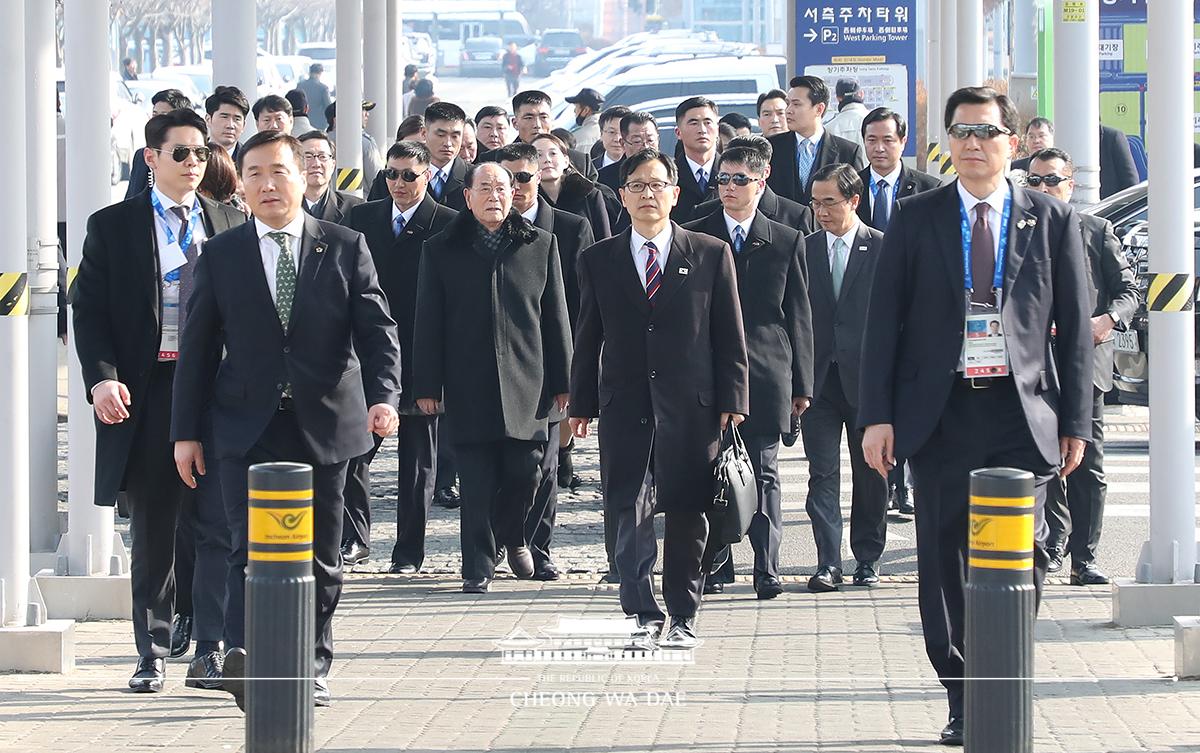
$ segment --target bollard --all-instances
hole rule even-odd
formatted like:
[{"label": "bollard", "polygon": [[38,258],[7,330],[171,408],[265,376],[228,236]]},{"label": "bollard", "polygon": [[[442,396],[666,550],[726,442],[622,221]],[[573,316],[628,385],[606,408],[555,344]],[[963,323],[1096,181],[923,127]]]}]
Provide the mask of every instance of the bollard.
[{"label": "bollard", "polygon": [[314,646],[315,582],[312,569],[313,518],[312,503],[312,468],[306,464],[279,462],[252,465],[248,472],[248,562],[246,582],[246,633],[247,657],[246,714],[246,753],[312,753],[312,731],[314,712]]},{"label": "bollard", "polygon": [[1032,707],[1033,638],[1036,604],[1033,576],[1034,551],[1034,478],[1030,472],[1011,468],[986,468],[970,472],[969,576],[965,592],[966,609],[965,646],[965,749],[971,753],[1033,753]]}]

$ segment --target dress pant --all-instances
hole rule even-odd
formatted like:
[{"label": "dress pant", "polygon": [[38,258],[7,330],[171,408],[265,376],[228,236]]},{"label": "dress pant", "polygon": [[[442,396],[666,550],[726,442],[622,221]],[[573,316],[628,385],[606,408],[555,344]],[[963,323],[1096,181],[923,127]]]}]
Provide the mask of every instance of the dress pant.
[{"label": "dress pant", "polygon": [[[536,570],[552,563],[551,552],[552,537],[556,520],[558,487],[557,478],[559,461],[558,442],[548,440],[540,462],[541,476],[533,499],[533,503],[525,520],[524,538],[528,543]],[[551,422],[548,435],[552,439],[559,437],[559,422]]]},{"label": "dress pant", "polygon": [[888,478],[888,487],[897,489],[897,495],[901,497],[906,497],[912,494],[913,483],[911,474],[908,469],[907,461],[899,461],[895,467],[890,472]]},{"label": "dress pant", "polygon": [[778,467],[778,454],[781,437],[777,434],[750,434],[743,437],[756,477],[758,496],[758,508],[752,519],[748,535],[754,554],[754,583],[767,576],[779,577],[779,556],[782,538],[782,498]]},{"label": "dress pant", "polygon": [[440,490],[453,488],[458,477],[455,439],[451,436],[448,422],[442,422],[438,430],[435,489]]},{"label": "dress pant", "polygon": [[466,580],[492,578],[498,559],[498,546],[525,546],[525,521],[531,509],[540,478],[542,460],[546,451],[547,441],[506,439],[496,441],[459,443],[455,446],[460,484],[460,532],[462,555],[462,577]]},{"label": "dress pant", "polygon": [[247,563],[248,529],[248,467],[256,463],[280,461],[303,462],[313,466],[313,567],[316,591],[315,630],[315,674],[319,677],[327,676],[333,657],[332,618],[342,592],[343,574],[340,546],[343,520],[343,498],[348,461],[320,466],[315,463],[303,443],[297,418],[293,410],[278,410],[259,439],[243,457],[221,460],[221,478],[225,507],[230,527],[232,544],[228,570],[228,598],[225,626],[227,648],[245,647],[245,571]]},{"label": "dress pant", "polygon": [[1066,483],[1071,525],[1068,547],[1073,568],[1077,569],[1084,565],[1094,563],[1103,523],[1103,516],[1107,493],[1107,486],[1104,469],[1104,393],[1094,388],[1092,424],[1092,442],[1086,444],[1080,467],[1067,477]]},{"label": "dress pant", "polygon": [[138,655],[143,658],[166,658],[169,653],[176,592],[175,561],[176,528],[185,500],[192,496],[191,490],[181,481],[175,466],[170,430],[174,362],[158,362],[152,369],[128,457],[124,480],[126,503],[130,520],[131,553],[130,566],[132,601],[132,626]]},{"label": "dress pant", "polygon": [[933,435],[909,460],[921,498],[921,507],[915,518],[919,581],[919,606],[927,655],[947,691],[951,716],[963,715],[964,638],[969,506],[969,473],[983,467],[1012,467],[1029,471],[1035,475],[1034,581],[1039,604],[1046,565],[1044,508],[1047,488],[1056,471],[1043,458],[1029,430],[1016,388],[1010,377],[998,380],[986,389],[975,389],[958,377]]},{"label": "dress pant", "polygon": [[193,589],[195,578],[195,561],[196,557],[195,536],[192,520],[195,514],[194,508],[196,491],[185,499],[181,508],[176,528],[174,572],[176,589],[174,613],[186,617],[193,617]]},{"label": "dress pant", "polygon": [[840,505],[840,447],[844,427],[846,434],[851,466],[852,490],[850,522],[850,549],[857,562],[876,563],[884,550],[886,538],[887,487],[884,479],[866,464],[862,448],[862,433],[856,429],[856,409],[845,396],[837,364],[832,364],[828,371],[821,394],[801,416],[801,430],[810,473],[806,509],[811,520],[818,558],[818,567],[842,567],[843,520]]},{"label": "dress pant", "polygon": [[[664,620],[664,613],[655,594],[653,568],[659,556],[653,520],[655,509],[655,494],[651,461],[638,496],[632,506],[615,510],[606,508],[606,513],[614,517],[617,527],[615,562],[620,579],[619,592],[620,602],[625,615]],[[705,578],[706,566],[711,565],[716,551],[707,549],[709,524],[706,514],[698,509],[664,512],[665,524],[663,548],[662,591],[668,613],[673,617],[693,618],[699,609]]]},{"label": "dress pant", "polygon": [[[220,463],[212,462],[206,466],[207,475],[197,478],[198,485],[181,515],[179,530],[187,536],[186,546],[192,553],[186,585],[190,611],[185,612],[178,595],[176,613],[193,617],[193,639],[200,642],[218,643],[223,639],[226,604],[228,563],[231,547],[229,527],[225,512],[220,476]],[[179,594],[184,592],[185,584],[179,580],[181,574],[179,544],[177,538],[176,573]],[[211,440],[203,446],[212,447]]]}]

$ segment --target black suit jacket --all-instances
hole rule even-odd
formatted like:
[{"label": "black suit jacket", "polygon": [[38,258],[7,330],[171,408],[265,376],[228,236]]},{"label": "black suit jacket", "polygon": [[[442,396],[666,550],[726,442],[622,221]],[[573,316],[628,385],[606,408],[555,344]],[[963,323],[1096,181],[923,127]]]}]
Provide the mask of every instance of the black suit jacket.
[{"label": "black suit jacket", "polygon": [[819,168],[830,164],[847,163],[860,170],[867,164],[861,148],[857,143],[845,140],[825,130],[817,147],[813,165],[806,185],[800,186],[797,156],[797,134],[790,131],[769,138],[773,148],[771,163],[771,174],[768,178],[768,184],[780,195],[806,205],[811,204],[811,187],[812,177]]},{"label": "black suit jacket", "polygon": [[831,365],[836,362],[843,393],[852,406],[857,404],[860,384],[862,344],[872,284],[883,243],[884,234],[860,222],[850,249],[840,295],[834,296],[827,233],[823,230],[816,231],[806,239],[809,292],[812,309],[814,352],[814,397],[820,397],[827,386],[826,379]]},{"label": "black suit jacket", "polygon": [[[1092,215],[1079,214],[1083,245],[1088,257],[1089,300],[1093,317],[1113,313],[1117,318],[1116,329],[1124,331],[1136,313],[1140,302],[1136,278],[1109,221]],[[1105,393],[1113,387],[1114,341],[1111,336],[1094,346],[1094,385]]]},{"label": "black suit jacket", "polygon": [[571,351],[571,336],[559,256],[554,236],[511,212],[504,229],[511,243],[497,256],[483,247],[476,236],[478,221],[466,211],[425,243],[419,276],[414,349],[414,398],[444,399],[446,415],[454,437],[477,442],[510,439],[546,441],[554,396],[568,392]]},{"label": "black suit jacket", "polygon": [[346,218],[352,208],[363,203],[363,199],[348,193],[336,190],[330,186],[320,200],[310,209],[305,205],[305,211],[320,220],[337,224],[346,224]]},{"label": "black suit jacket", "polygon": [[135,149],[132,159],[125,198],[129,199],[134,197],[151,187],[151,181],[150,172],[144,156],[144,149]]},{"label": "black suit jacket", "polygon": [[[453,209],[458,212],[466,210],[466,203],[463,191],[465,187],[465,178],[469,163],[456,156],[450,166],[449,177],[444,186],[441,195],[434,197],[437,202]],[[390,197],[383,170],[380,170],[375,177],[368,195],[368,201],[376,201]],[[433,196],[432,178],[428,190],[428,195]],[[476,163],[484,161],[477,158]]]},{"label": "black suit jacket", "polygon": [[538,209],[533,222],[534,226],[552,234],[557,241],[569,318],[573,328],[577,319],[579,307],[579,290],[576,270],[577,260],[582,251],[591,246],[595,241],[590,224],[583,217],[555,208],[544,200],[538,202]]},{"label": "black suit jacket", "polygon": [[539,198],[556,208],[585,218],[589,224],[594,238],[601,239],[609,237],[613,234],[609,209],[604,195],[595,183],[574,172],[567,172],[563,177],[557,201],[552,201],[543,189],[539,188]]},{"label": "black suit jacket", "polygon": [[345,224],[364,235],[392,317],[396,321],[401,363],[401,413],[412,414],[416,411],[412,380],[413,370],[413,346],[418,277],[423,246],[426,240],[441,232],[459,214],[454,210],[439,204],[427,193],[398,238],[394,235],[392,221],[393,202],[390,198],[358,205],[351,209]]},{"label": "black suit jacket", "polygon": [[717,197],[717,189],[716,176],[720,171],[720,154],[716,155],[710,173],[706,190],[701,192],[695,175],[687,161],[686,157],[681,153],[675,157],[680,191],[679,199],[671,212],[671,219],[678,223],[685,223],[706,216],[695,212],[696,206]]},{"label": "black suit jacket", "polygon": [[[895,202],[909,196],[939,187],[942,183],[937,177],[921,171],[909,168],[902,163],[897,182],[900,190],[893,191],[892,186],[888,189],[893,198],[893,210]],[[861,221],[872,228],[873,197],[871,187],[871,168],[867,167],[860,171],[859,175],[863,185],[858,208],[858,214]],[[883,232],[886,228],[874,228]]]},{"label": "black suit jacket", "polygon": [[[955,379],[963,378],[957,368],[962,347],[965,310],[963,258],[960,231],[960,203],[956,182],[900,201],[890,223],[876,271],[864,337],[858,419],[859,425],[893,424],[897,457],[910,457],[925,444],[937,426]],[[1093,360],[1084,255],[1076,212],[1069,206],[1046,195],[1011,185],[1012,203],[1005,267],[1002,319],[1008,342],[1011,370],[1032,438],[1048,465],[1059,466],[1059,437],[1091,438]],[[1058,328],[1053,352],[1050,338],[1052,322]]]},{"label": "black suit jacket", "polygon": [[575,351],[571,379],[571,416],[602,419],[599,438],[606,507],[627,508],[634,504],[652,457],[658,510],[705,510],[713,500],[712,467],[718,449],[720,412],[749,414],[748,364],[734,261],[726,243],[675,225],[655,306],[650,305],[632,254],[630,230],[585,249],[579,260],[580,311],[575,334]]},{"label": "black suit jacket", "polygon": [[[812,233],[816,226],[812,211],[809,207],[778,195],[768,186],[764,187],[757,209],[769,219],[797,231],[800,235],[805,236]],[[722,209],[720,198],[715,198],[696,206],[693,211],[696,217],[702,218]]]},{"label": "black suit jacket", "polygon": [[1116,128],[1100,124],[1100,195],[1102,199],[1138,183],[1139,178],[1126,135]]},{"label": "black suit jacket", "polygon": [[212,398],[213,431],[217,458],[241,458],[254,446],[278,409],[284,384],[290,384],[302,441],[317,464],[334,464],[362,454],[374,447],[366,417],[368,404],[398,404],[400,365],[395,323],[389,314],[364,237],[354,230],[305,216],[294,300],[287,332],[282,328],[263,266],[256,226],[253,221],[211,240],[198,264],[175,380],[171,440],[198,440],[200,410]]},{"label": "black suit jacket", "polygon": [[597,182],[607,186],[615,192],[619,190],[621,182],[620,179],[620,170],[625,158],[622,156],[621,160],[598,169]]},{"label": "black suit jacket", "polygon": [[[161,276],[154,218],[149,190],[134,197],[98,211],[89,217],[78,274],[70,288],[75,334],[73,342],[80,359],[87,400],[91,403],[91,390],[101,381],[111,379],[123,382],[131,392],[130,418],[119,424],[107,425],[97,420],[95,504],[112,506],[121,487],[137,425],[146,418],[143,409],[151,371],[157,361],[161,323]],[[210,239],[201,248],[203,258],[215,236],[246,221],[245,215],[232,207],[199,196],[206,236]],[[156,416],[154,420],[169,421],[167,416]]]},{"label": "black suit jacket", "polygon": [[[813,395],[813,337],[805,254],[805,239],[797,231],[771,220],[758,211],[751,223],[742,252],[734,257],[749,366],[750,414],[740,428],[743,434],[781,435],[789,431],[793,397],[807,397]],[[732,246],[723,208],[688,224],[684,228],[704,233]]]}]

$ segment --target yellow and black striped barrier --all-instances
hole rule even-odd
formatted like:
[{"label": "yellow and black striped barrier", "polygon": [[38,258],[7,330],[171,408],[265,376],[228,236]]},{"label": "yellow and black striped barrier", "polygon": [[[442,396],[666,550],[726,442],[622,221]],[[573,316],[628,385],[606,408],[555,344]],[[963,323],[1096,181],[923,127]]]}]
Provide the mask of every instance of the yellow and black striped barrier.
[{"label": "yellow and black striped barrier", "polygon": [[1162,311],[1175,312],[1190,311],[1193,307],[1196,291],[1195,278],[1191,275],[1183,273],[1157,273],[1152,276],[1148,289],[1146,306],[1148,311]]},{"label": "yellow and black striped barrier", "polygon": [[0,273],[0,316],[23,316],[28,313],[29,303],[28,276],[26,272],[14,272],[10,273]]},{"label": "yellow and black striped barrier", "polygon": [[928,146],[926,161],[926,172],[937,175],[955,175],[956,171],[950,158],[950,154],[948,150],[942,150],[939,143],[931,142]]},{"label": "yellow and black striped barrier", "polygon": [[1035,516],[1034,477],[1030,472],[1012,468],[986,468],[970,472],[968,582],[965,591],[966,613],[965,642],[965,748],[975,753],[1033,753],[1032,705],[1033,629],[1036,613],[1036,596],[1034,582]]},{"label": "yellow and black striped barrier", "polygon": [[337,172],[336,184],[337,190],[344,191],[359,191],[362,187],[363,182],[362,169],[351,167],[339,168]]},{"label": "yellow and black striped barrier", "polygon": [[248,472],[248,562],[246,582],[246,670],[245,699],[247,751],[312,751],[315,625],[315,582],[313,574],[313,506],[312,467],[306,464],[281,462],[252,465]]}]

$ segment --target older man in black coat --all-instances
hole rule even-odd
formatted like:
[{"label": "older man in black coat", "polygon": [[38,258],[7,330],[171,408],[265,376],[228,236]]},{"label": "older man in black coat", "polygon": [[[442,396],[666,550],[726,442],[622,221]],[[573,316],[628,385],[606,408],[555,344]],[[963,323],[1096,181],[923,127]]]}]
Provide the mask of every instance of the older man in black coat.
[{"label": "older man in black coat", "polygon": [[443,398],[455,440],[462,491],[461,525],[463,592],[484,593],[489,589],[497,560],[497,541],[507,548],[509,563],[517,577],[532,578],[535,564],[526,542],[524,523],[537,489],[551,412],[566,410],[571,353],[570,328],[556,238],[512,212],[512,174],[496,163],[485,163],[468,169],[465,193],[469,212],[462,212],[444,231],[426,242],[419,275],[414,346],[414,396],[425,415],[434,415]]},{"label": "older man in black coat", "polygon": [[674,160],[649,148],[625,159],[621,195],[633,222],[631,229],[588,248],[579,259],[580,309],[572,374],[571,426],[577,438],[587,436],[591,419],[601,417],[600,444],[602,481],[606,510],[617,517],[616,563],[620,577],[621,608],[656,638],[665,618],[654,592],[652,570],[657,557],[653,513],[666,513],[662,590],[672,622],[659,645],[686,649],[696,645],[695,621],[704,583],[702,563],[708,537],[707,511],[713,498],[712,470],[723,428],[749,414],[748,365],[733,258],[727,244],[670,223],[669,214],[679,196]]}]

